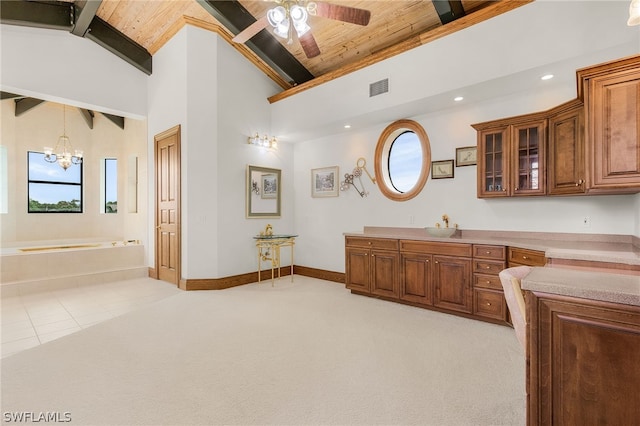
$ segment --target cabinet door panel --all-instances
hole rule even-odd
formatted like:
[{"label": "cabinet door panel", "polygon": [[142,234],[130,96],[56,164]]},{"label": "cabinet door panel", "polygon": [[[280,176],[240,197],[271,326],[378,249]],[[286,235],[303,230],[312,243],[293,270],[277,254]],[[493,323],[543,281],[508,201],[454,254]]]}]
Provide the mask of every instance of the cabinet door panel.
[{"label": "cabinet door panel", "polygon": [[369,250],[363,249],[346,248],[346,271],[348,272],[346,278],[346,287],[353,290],[369,292],[370,270],[370,263]]},{"label": "cabinet door panel", "polygon": [[478,133],[478,159],[477,194],[479,198],[494,197],[503,197],[508,195],[507,190],[509,185],[508,178],[508,170],[507,165],[509,160],[507,155],[508,143],[508,139],[507,126],[490,130],[482,131]]},{"label": "cabinet door panel", "polygon": [[428,255],[402,255],[401,279],[400,292],[400,299],[426,305],[431,305],[433,300],[432,295],[433,289],[432,284],[431,273],[432,257]]},{"label": "cabinet door panel", "polygon": [[577,194],[584,193],[586,188],[585,181],[584,124],[584,108],[582,104],[574,101],[575,105],[570,110],[553,116],[549,118],[549,158],[548,181],[548,191],[550,195]]},{"label": "cabinet door panel", "polygon": [[453,258],[442,256],[434,256],[434,279],[435,291],[434,306],[458,311],[471,313],[473,308],[472,304],[471,271],[471,259],[465,259]]},{"label": "cabinet door panel", "polygon": [[621,425],[636,424],[640,416],[640,406],[637,402],[637,397],[640,393],[640,366],[637,348],[640,348],[640,311],[638,307],[549,295],[527,293],[527,312],[530,319],[531,340],[529,344],[530,360],[527,380],[529,384],[529,425],[556,424],[560,425],[603,424]]},{"label": "cabinet door panel", "polygon": [[502,291],[495,291],[483,289],[474,289],[474,314],[477,315],[504,321],[506,320],[506,304],[503,293]]},{"label": "cabinet door panel", "polygon": [[372,271],[371,284],[371,293],[381,296],[394,297],[398,297],[398,254],[397,252],[389,252],[372,250],[370,259]]},{"label": "cabinet door panel", "polygon": [[593,169],[592,184],[593,188],[620,187],[640,187],[640,70],[631,75],[625,74],[597,78],[592,82],[591,89],[593,96],[593,101],[591,105],[591,123],[593,158]]},{"label": "cabinet door panel", "polygon": [[545,140],[546,120],[514,126],[512,131],[513,149],[513,162],[514,168],[513,172],[512,195],[542,195],[546,193],[545,176]]}]

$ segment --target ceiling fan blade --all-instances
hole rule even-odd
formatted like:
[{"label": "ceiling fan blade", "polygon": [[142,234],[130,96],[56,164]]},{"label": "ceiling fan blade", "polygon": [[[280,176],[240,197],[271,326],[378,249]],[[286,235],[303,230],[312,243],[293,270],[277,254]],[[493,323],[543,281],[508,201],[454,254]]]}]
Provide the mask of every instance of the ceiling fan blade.
[{"label": "ceiling fan blade", "polygon": [[298,38],[301,45],[307,57],[308,58],[312,58],[317,56],[320,54],[320,50],[318,46],[314,37],[310,31],[309,31],[302,36]]},{"label": "ceiling fan blade", "polygon": [[238,43],[244,43],[255,35],[263,29],[267,27],[268,23],[267,17],[265,16],[256,21],[252,24],[247,27],[233,38],[232,41]]},{"label": "ceiling fan blade", "polygon": [[316,2],[317,8],[315,14],[318,16],[364,26],[368,25],[372,13],[368,10],[334,4],[318,1]]}]

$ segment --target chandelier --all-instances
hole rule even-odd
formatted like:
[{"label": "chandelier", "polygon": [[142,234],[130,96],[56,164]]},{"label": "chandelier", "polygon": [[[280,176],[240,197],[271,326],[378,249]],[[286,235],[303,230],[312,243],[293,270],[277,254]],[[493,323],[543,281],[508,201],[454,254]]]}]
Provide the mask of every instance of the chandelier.
[{"label": "chandelier", "polygon": [[[82,163],[83,153],[80,149],[74,151],[69,138],[66,134],[66,105],[63,105],[63,135],[59,137],[54,149],[47,147],[44,148],[45,160],[48,162],[53,163],[57,162],[65,171],[73,164],[78,165]],[[71,154],[72,150],[75,154]]]},{"label": "chandelier", "polygon": [[248,144],[273,149],[278,149],[278,144],[277,139],[274,137],[269,138],[269,136],[265,135],[261,138],[257,132],[254,136],[248,137]]},{"label": "chandelier", "polygon": [[280,37],[288,40],[288,44],[292,44],[292,29],[294,29],[300,38],[312,28],[307,24],[308,14],[316,14],[317,4],[313,2],[309,2],[306,6],[300,6],[301,1],[289,0],[275,0],[280,5],[267,11],[267,19],[269,23],[274,29],[274,34]]}]

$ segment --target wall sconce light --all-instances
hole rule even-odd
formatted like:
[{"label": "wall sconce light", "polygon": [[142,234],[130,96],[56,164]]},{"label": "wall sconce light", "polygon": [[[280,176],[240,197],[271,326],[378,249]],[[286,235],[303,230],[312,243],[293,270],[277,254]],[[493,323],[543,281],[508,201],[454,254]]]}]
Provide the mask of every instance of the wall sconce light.
[{"label": "wall sconce light", "polygon": [[256,135],[248,137],[248,144],[267,148],[276,150],[278,147],[278,143],[276,137],[270,137],[267,135],[260,137],[256,131]]},{"label": "wall sconce light", "polygon": [[629,18],[627,24],[629,26],[640,25],[640,0],[632,0],[629,7]]}]

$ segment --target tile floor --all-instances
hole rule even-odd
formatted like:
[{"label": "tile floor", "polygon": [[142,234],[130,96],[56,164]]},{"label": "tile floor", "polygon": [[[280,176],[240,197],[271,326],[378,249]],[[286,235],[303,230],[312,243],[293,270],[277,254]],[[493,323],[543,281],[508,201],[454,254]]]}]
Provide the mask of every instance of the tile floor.
[{"label": "tile floor", "polygon": [[149,278],[140,278],[122,281],[47,291],[22,292],[21,295],[1,296],[1,332],[2,339],[1,354],[3,358],[80,330],[181,292],[175,286],[165,282]]}]

